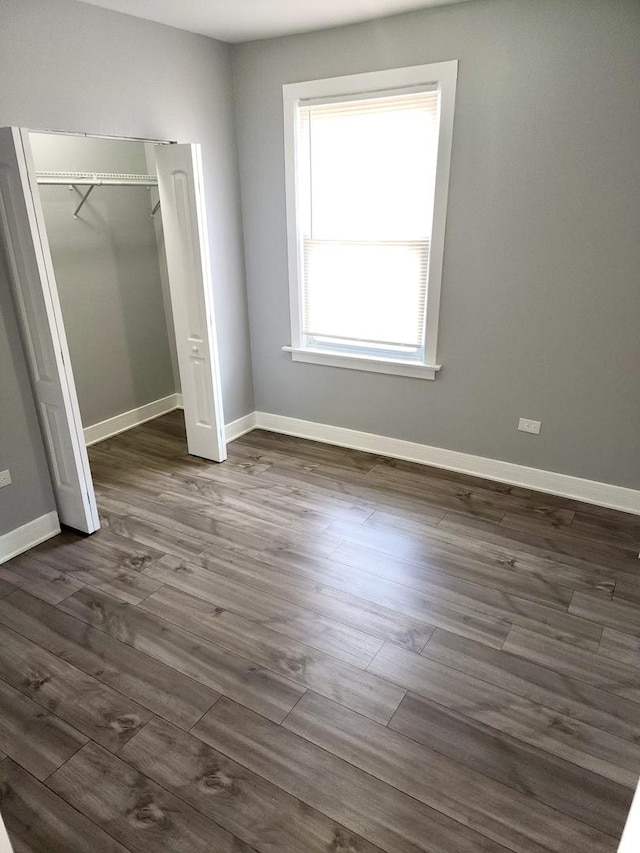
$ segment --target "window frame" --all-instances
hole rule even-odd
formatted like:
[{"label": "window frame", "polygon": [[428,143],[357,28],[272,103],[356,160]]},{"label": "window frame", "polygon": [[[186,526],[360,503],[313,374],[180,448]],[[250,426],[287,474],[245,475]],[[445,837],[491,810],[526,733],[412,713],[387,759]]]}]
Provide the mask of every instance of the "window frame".
[{"label": "window frame", "polygon": [[[437,363],[437,340],[453,127],[458,61],[451,60],[442,62],[287,84],[283,85],[285,176],[291,343],[281,349],[290,353],[294,361],[428,379],[435,379],[442,366]],[[301,170],[298,161],[298,129],[297,110],[300,102],[326,98],[334,100],[372,93],[390,94],[396,90],[437,85],[440,91],[440,117],[432,231],[431,235],[427,291],[424,352],[422,360],[393,358],[305,346],[302,331],[302,295],[303,271],[302,235],[298,233],[298,177]]]}]

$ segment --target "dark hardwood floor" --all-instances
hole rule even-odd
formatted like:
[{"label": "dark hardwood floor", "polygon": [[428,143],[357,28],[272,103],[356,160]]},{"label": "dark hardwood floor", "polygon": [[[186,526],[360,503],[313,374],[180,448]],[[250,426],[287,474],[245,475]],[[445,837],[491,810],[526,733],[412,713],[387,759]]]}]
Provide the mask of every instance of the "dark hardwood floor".
[{"label": "dark hardwood floor", "polygon": [[89,449],[103,528],[90,538],[67,531],[0,568],[0,808],[16,851],[136,851],[190,853],[418,853],[611,853],[616,850],[640,768],[640,518],[426,467],[256,431],[229,445],[229,460],[220,466],[187,456],[181,413],[177,411]]}]

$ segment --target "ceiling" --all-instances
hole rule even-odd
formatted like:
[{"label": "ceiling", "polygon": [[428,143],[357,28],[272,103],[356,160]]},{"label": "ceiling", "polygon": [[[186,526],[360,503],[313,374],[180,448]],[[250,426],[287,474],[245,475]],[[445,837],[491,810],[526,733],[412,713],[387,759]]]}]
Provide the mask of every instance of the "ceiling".
[{"label": "ceiling", "polygon": [[229,42],[240,42],[320,29],[379,18],[413,10],[462,2],[467,0],[79,0],[89,4],[143,18]]}]

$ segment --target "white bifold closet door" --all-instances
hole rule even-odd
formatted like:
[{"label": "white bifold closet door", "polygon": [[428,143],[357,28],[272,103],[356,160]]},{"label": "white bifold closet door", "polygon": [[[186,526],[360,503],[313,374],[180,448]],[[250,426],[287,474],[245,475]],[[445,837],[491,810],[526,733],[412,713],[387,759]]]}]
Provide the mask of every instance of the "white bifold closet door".
[{"label": "white bifold closet door", "polygon": [[6,127],[0,129],[0,225],[8,269],[27,356],[35,401],[49,466],[60,523],[88,533],[95,532],[100,526],[76,393],[55,279],[31,155],[27,130]]},{"label": "white bifold closet door", "polygon": [[195,144],[157,145],[155,152],[169,282],[183,400],[188,450],[190,454],[220,462],[227,458],[214,315],[200,145]]}]

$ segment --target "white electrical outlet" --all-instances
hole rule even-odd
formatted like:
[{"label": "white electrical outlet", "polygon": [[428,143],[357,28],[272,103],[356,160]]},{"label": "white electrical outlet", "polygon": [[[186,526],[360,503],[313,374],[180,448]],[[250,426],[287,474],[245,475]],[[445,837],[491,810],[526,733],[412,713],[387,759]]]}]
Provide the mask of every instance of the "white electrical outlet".
[{"label": "white electrical outlet", "polygon": [[0,488],[8,485],[12,482],[9,469],[0,472]]},{"label": "white electrical outlet", "polygon": [[518,430],[526,432],[532,434],[539,434],[541,429],[541,421],[533,420],[532,419],[520,418],[518,424]]}]

